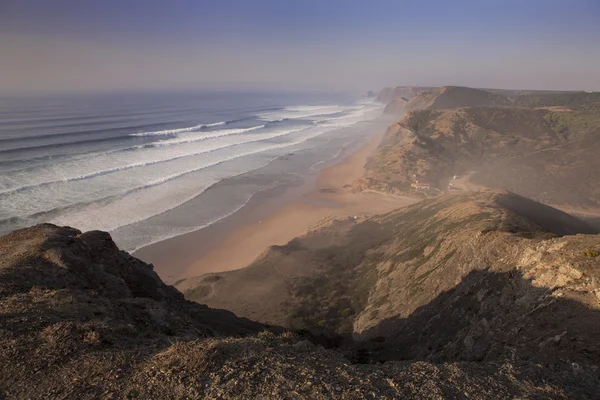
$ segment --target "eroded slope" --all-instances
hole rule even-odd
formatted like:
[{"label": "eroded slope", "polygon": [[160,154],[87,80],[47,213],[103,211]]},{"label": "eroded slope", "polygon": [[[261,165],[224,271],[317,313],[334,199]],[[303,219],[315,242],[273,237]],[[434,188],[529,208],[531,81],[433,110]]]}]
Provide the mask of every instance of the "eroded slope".
[{"label": "eroded slope", "polygon": [[[368,343],[366,347],[372,359],[429,359],[438,361],[523,359],[554,363],[569,360],[592,365],[600,361],[600,331],[599,306],[600,258],[586,255],[586,251],[600,249],[600,237],[592,227],[560,211],[510,193],[488,191],[475,193],[440,196],[385,215],[358,222],[348,219],[271,250],[246,269],[204,276],[199,282],[200,287],[210,285],[210,291],[185,292],[188,297],[215,307],[228,308],[240,315],[297,329],[303,328],[349,334]],[[540,353],[540,349],[552,345],[551,351]]]},{"label": "eroded slope", "polygon": [[[437,364],[421,361],[393,361],[382,364],[363,364],[381,358],[383,348],[392,342],[373,340],[354,347],[327,350],[288,332],[280,335],[263,330],[265,326],[222,311],[185,301],[176,290],[163,284],[150,266],[118,250],[107,233],[99,232],[82,233],[74,229],[43,225],[14,232],[0,239],[0,338],[2,370],[0,377],[0,395],[4,398],[215,398],[312,398],[316,399],[399,398],[432,399],[443,398],[594,398],[600,388],[596,368],[585,363],[544,365],[521,360],[494,362],[450,362]],[[415,225],[416,221],[396,213],[363,222],[339,221],[331,228],[274,250],[275,261],[285,261],[289,257],[310,262],[315,256],[326,263],[321,268],[346,268],[345,276],[360,279],[349,290],[365,304],[372,304],[370,291],[359,282],[368,267],[374,267],[373,285],[381,280],[379,260],[386,257],[395,223]],[[481,223],[498,222],[505,228],[515,225],[497,217],[506,213],[471,218],[466,214],[446,216],[449,204],[424,203],[433,224],[442,214],[446,228],[427,225],[431,232],[452,232],[453,228],[444,218],[460,221],[468,217],[465,227],[479,228]],[[555,346],[571,343],[571,359],[579,361],[580,346],[587,344],[585,336],[574,342],[570,331],[544,348],[551,355]],[[588,277],[595,277],[593,265],[586,269],[577,264],[574,268],[582,275],[567,271],[586,297]],[[545,252],[559,247],[552,245],[542,252],[523,253],[522,265],[545,264]],[[524,222],[524,226],[540,245],[551,242],[541,240],[547,235],[536,223]],[[551,275],[540,275],[540,288],[556,281],[554,269],[550,268]],[[582,228],[576,220],[563,220],[560,214],[561,225],[576,230]],[[579,249],[583,243],[559,248],[561,257]],[[595,237],[577,236],[588,245],[596,245]],[[574,323],[590,315],[577,316],[569,322],[577,329],[583,327]],[[590,346],[588,357],[594,357],[596,349]],[[264,300],[264,307],[274,300],[272,296]],[[562,287],[575,287],[569,282],[561,282]],[[473,207],[486,199],[476,198]],[[358,260],[364,268],[353,268]],[[240,291],[249,288],[251,280]]]},{"label": "eroded slope", "polygon": [[600,170],[600,159],[597,155],[596,143],[600,134],[600,102],[568,109],[539,109],[515,107],[467,107],[454,110],[425,110],[411,112],[397,124],[391,126],[376,153],[367,164],[367,175],[356,184],[359,189],[370,189],[395,192],[405,192],[411,190],[411,183],[418,180],[444,191],[453,176],[477,171],[472,180],[479,185],[509,190],[549,204],[595,207],[600,205],[600,181],[595,171]]}]

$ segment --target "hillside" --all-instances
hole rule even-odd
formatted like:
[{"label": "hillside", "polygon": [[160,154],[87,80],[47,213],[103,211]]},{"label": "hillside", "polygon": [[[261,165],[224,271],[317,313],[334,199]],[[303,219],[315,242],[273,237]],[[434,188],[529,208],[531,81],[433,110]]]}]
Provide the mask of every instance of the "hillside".
[{"label": "hillside", "polygon": [[516,107],[466,107],[453,110],[423,110],[411,112],[398,123],[390,126],[380,146],[367,165],[367,174],[356,186],[360,189],[371,189],[396,192],[411,191],[410,184],[416,180],[429,183],[439,189],[445,189],[453,176],[478,171],[472,178],[472,182],[483,186],[506,189],[543,202],[553,204],[592,207],[600,207],[600,184],[593,171],[600,170],[600,161],[597,156],[597,142],[600,135],[600,102],[566,109],[539,109]]},{"label": "hillside", "polygon": [[453,109],[470,106],[515,106],[531,108],[568,107],[587,105],[600,101],[600,92],[564,92],[542,91],[519,91],[488,89],[479,89],[455,86],[446,86],[438,88],[418,88],[408,87],[386,88],[378,94],[378,101],[388,103],[384,111],[386,114],[401,115],[408,111],[421,110],[434,110]]},{"label": "hillside", "polygon": [[429,87],[407,86],[399,86],[394,88],[390,87],[387,87],[381,90],[376,97],[376,101],[384,103],[389,103],[398,98],[410,99],[416,96],[425,91],[433,89]]},{"label": "hillside", "polygon": [[[555,398],[597,399],[600,388],[600,271],[600,158],[597,154],[600,135],[600,104],[593,93],[489,91],[458,87],[430,88],[396,87],[379,96],[395,96],[385,112],[402,114],[407,107],[418,107],[388,129],[375,154],[367,161],[365,176],[348,189],[421,195],[422,201],[380,216],[327,219],[307,234],[281,246],[272,246],[246,268],[180,280],[175,287],[164,284],[149,265],[118,249],[108,233],[44,224],[0,236],[0,398],[208,398],[372,399]],[[590,224],[548,205],[589,215]],[[410,186],[415,181],[432,185],[429,189]]]},{"label": "hillside", "polygon": [[[518,91],[487,89],[479,89],[455,86],[448,86],[439,88],[434,88],[424,91],[420,91],[411,96],[400,95],[392,96],[391,88],[382,93],[390,106],[386,113],[401,115],[404,111],[454,109],[469,106],[516,106],[533,108],[552,107],[572,107],[592,104],[600,101],[600,92],[573,92],[539,91]],[[403,96],[407,101],[403,108],[391,104],[395,99]]]},{"label": "hillside", "polygon": [[409,100],[403,97],[398,97],[387,104],[387,105],[384,109],[384,113],[387,114],[400,115],[404,113]]},{"label": "hillside", "polygon": [[554,363],[567,359],[584,364],[596,364],[600,359],[600,286],[600,272],[598,258],[585,256],[586,251],[600,249],[600,236],[594,228],[565,213],[510,193],[489,191],[476,193],[449,195],[422,201],[406,208],[358,222],[348,218],[294,240],[285,246],[274,247],[245,269],[223,273],[206,275],[195,280],[196,288],[185,291],[186,297],[216,307],[227,308],[244,317],[297,329],[324,330],[366,341],[365,348],[372,359],[413,359],[450,362],[513,359]]},{"label": "hillside", "polygon": [[[543,366],[517,360],[502,363],[465,361],[434,364],[426,361],[391,361],[375,364],[365,363],[380,357],[376,349],[363,346],[340,349],[326,349],[292,333],[273,328],[238,317],[227,311],[216,310],[184,300],[180,293],[162,283],[148,265],[118,250],[107,233],[99,232],[82,233],[71,228],[42,225],[13,232],[0,239],[0,336],[2,371],[0,375],[0,398],[150,398],[154,399],[177,398],[209,399],[238,398],[344,399],[371,398],[457,399],[464,398],[594,398],[600,386],[596,372],[585,364]],[[587,344],[587,335],[582,331],[583,342],[572,342],[571,331],[552,343],[575,343],[572,348]],[[591,238],[582,235],[572,249],[594,243]],[[595,356],[595,347],[591,346],[588,357]],[[283,247],[280,254],[293,254]]]},{"label": "hillside", "polygon": [[525,93],[514,97],[514,105],[526,107],[551,107],[562,106],[569,107],[580,106],[600,102],[600,92],[568,92],[538,93],[534,92],[532,93]]},{"label": "hillside", "polygon": [[430,110],[450,109],[468,106],[500,106],[511,105],[512,101],[508,97],[483,90],[466,87],[452,86],[447,86],[423,92],[411,99],[406,105],[405,110],[409,111],[425,109]]},{"label": "hillside", "polygon": [[130,373],[133,363],[142,363],[153,354],[163,351],[176,342],[216,336],[244,336],[265,330],[264,325],[238,317],[227,311],[210,309],[203,305],[186,301],[180,292],[162,282],[150,266],[119,250],[106,232],[83,233],[71,228],[62,228],[47,224],[12,232],[0,239],[0,333],[1,355],[0,388],[4,397],[36,398],[59,397],[59,393],[97,393],[127,384],[123,379]]}]

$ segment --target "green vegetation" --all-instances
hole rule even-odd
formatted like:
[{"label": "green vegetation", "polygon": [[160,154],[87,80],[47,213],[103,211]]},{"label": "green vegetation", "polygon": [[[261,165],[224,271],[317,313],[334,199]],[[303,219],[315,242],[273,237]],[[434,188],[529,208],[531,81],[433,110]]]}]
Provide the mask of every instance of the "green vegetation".
[{"label": "green vegetation", "polygon": [[[534,96],[558,96],[551,102],[568,104],[555,108],[540,108],[473,106],[456,109],[411,111],[398,124],[400,128],[389,129],[380,148],[367,165],[366,186],[378,190],[414,194],[409,185],[416,179],[443,190],[454,175],[475,171],[469,180],[481,186],[505,189],[550,204],[584,205],[591,207],[600,205],[600,187],[597,183],[597,177],[591,171],[600,170],[600,158],[596,156],[600,125],[600,93],[543,93]],[[397,134],[404,129],[411,131],[407,136]]]},{"label": "green vegetation", "polygon": [[262,331],[257,334],[257,338],[262,341],[267,342],[267,343],[272,342],[275,340],[276,336],[274,333],[266,330]]},{"label": "green vegetation", "polygon": [[596,102],[600,102],[600,92],[594,92],[590,93],[584,92],[560,92],[558,93],[534,94],[525,94],[516,97],[514,104],[519,106],[528,107],[542,107],[565,106],[570,107],[588,104]]},{"label": "green vegetation", "polygon": [[380,255],[370,253],[369,249],[376,247],[389,238],[389,232],[382,226],[373,222],[364,222],[350,229],[348,233],[350,245],[340,246],[334,246],[316,250],[313,261],[320,266],[319,271],[316,275],[310,277],[298,278],[293,281],[290,288],[294,300],[287,323],[294,329],[310,329],[315,327],[328,329],[338,333],[347,333],[352,332],[354,319],[364,308],[367,303],[371,290],[377,282],[377,270],[376,265]]},{"label": "green vegetation", "polygon": [[600,131],[600,103],[594,103],[575,107],[570,111],[549,111],[543,116],[553,130],[558,133],[564,133],[581,137],[588,134]]},{"label": "green vegetation", "polygon": [[589,257],[596,257],[600,256],[600,252],[597,251],[585,250],[583,253],[584,256]]}]

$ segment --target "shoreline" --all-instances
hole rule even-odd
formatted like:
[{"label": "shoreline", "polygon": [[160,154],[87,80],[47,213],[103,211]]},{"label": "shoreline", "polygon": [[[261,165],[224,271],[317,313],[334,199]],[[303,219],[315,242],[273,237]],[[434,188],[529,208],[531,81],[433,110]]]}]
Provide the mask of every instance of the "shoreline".
[{"label": "shoreline", "polygon": [[297,237],[305,234],[324,220],[355,215],[365,216],[383,213],[414,203],[417,199],[370,192],[353,192],[349,186],[363,175],[365,163],[381,141],[383,134],[378,134],[356,149],[341,148],[339,157],[324,163],[323,168],[306,177],[301,184],[293,186],[282,186],[258,192],[239,210],[217,222],[199,230],[149,245],[133,253],[135,257],[154,264],[155,270],[164,281],[171,284],[179,280],[214,272],[220,272],[242,268],[250,264],[272,245],[282,245]]}]

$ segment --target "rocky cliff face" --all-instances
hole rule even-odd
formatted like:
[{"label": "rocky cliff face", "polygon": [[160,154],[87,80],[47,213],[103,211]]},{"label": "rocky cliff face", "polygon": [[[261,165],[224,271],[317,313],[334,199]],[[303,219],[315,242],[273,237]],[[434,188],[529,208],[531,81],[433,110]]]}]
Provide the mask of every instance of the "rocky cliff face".
[{"label": "rocky cliff face", "polygon": [[389,105],[385,113],[400,115],[404,112],[418,110],[432,110],[453,109],[470,106],[486,106],[490,107],[507,106],[515,106],[533,108],[564,107],[575,107],[600,102],[600,92],[563,92],[541,91],[517,91],[486,89],[477,89],[468,87],[450,86],[432,88],[428,87],[411,87],[401,86],[394,88],[388,87],[383,89],[377,96],[376,100]]},{"label": "rocky cliff face", "polygon": [[600,247],[600,237],[591,226],[558,210],[510,193],[490,191],[444,196],[427,200],[397,211],[358,222],[351,219],[338,221],[281,247],[275,247],[246,269],[205,276],[199,285],[210,285],[211,291],[186,292],[187,296],[215,307],[226,307],[244,316],[293,328],[324,329],[342,334],[351,334],[362,342],[373,360],[378,360],[483,361],[518,360],[530,362],[558,363],[568,361],[595,366],[600,360],[600,297],[600,258],[592,256]]},{"label": "rocky cliff face", "polygon": [[403,97],[399,97],[390,102],[384,109],[384,113],[388,114],[397,115],[402,115],[405,111],[406,106],[408,102],[408,100],[407,99]]},{"label": "rocky cliff face", "polygon": [[[426,399],[471,397],[594,398],[600,386],[594,363],[598,353],[593,299],[597,270],[593,255],[599,240],[593,236],[547,239],[545,228],[525,219],[517,226],[528,231],[528,238],[515,237],[502,246],[504,231],[517,229],[497,202],[485,209],[479,196],[467,211],[457,203],[454,208],[445,203],[424,203],[421,210],[410,210],[427,221],[399,212],[358,223],[353,220],[335,222],[331,227],[271,251],[262,262],[282,267],[271,276],[285,274],[291,258],[321,272],[286,281],[295,299],[306,299],[307,319],[314,308],[326,305],[337,316],[337,303],[352,297],[364,308],[338,314],[345,318],[353,314],[358,334],[373,339],[328,350],[295,334],[184,300],[182,294],[161,282],[150,266],[118,250],[106,232],[82,232],[46,224],[21,230],[0,238],[0,363],[0,391],[3,398],[198,398],[405,398]],[[421,272],[414,282],[425,289],[408,307],[416,309],[407,320],[424,318],[419,303],[434,308],[438,313],[419,326],[417,335],[406,325],[382,317],[398,315],[403,284],[389,291],[390,298],[382,302],[380,284],[400,284],[397,272],[418,264],[431,269],[427,279]],[[515,262],[511,275],[498,279],[472,277],[465,267],[484,275],[488,259],[500,259],[503,250],[510,250],[503,265]],[[490,238],[483,257],[448,272],[450,263],[473,258],[472,248],[483,244]],[[579,222],[560,215],[561,226],[576,231],[583,229]],[[588,301],[589,309],[573,313],[565,303]],[[263,298],[262,308],[283,306],[272,296]],[[248,291],[260,272],[258,266],[241,289]],[[442,256],[451,247],[460,248],[464,255]],[[406,329],[410,347],[397,347],[405,337],[401,332]],[[538,357],[529,350],[538,345],[547,357]],[[457,314],[466,326],[457,330]],[[408,230],[404,240],[398,233],[400,228]],[[503,331],[502,341],[495,340],[498,329]],[[419,247],[428,237],[431,242],[423,250]],[[478,207],[491,216],[471,212]],[[478,310],[472,299],[483,299]],[[550,360],[553,364],[540,364],[537,360]],[[447,273],[457,277],[454,286]],[[480,238],[469,238],[479,229]],[[374,310],[382,314],[377,323]],[[331,322],[325,311],[325,326]],[[461,235],[459,227],[470,228]],[[214,284],[215,294],[223,288]],[[436,365],[426,360],[442,360]],[[416,242],[405,242],[415,235]],[[386,359],[384,364],[369,363]],[[315,292],[306,298],[307,289]]]},{"label": "rocky cliff face", "polygon": [[210,309],[203,305],[186,301],[181,293],[163,283],[150,266],[119,250],[106,232],[84,232],[46,224],[17,231],[0,238],[0,335],[1,355],[0,388],[6,398],[41,398],[60,397],[66,394],[80,398],[100,396],[104,390],[122,392],[137,363],[142,363],[154,354],[167,349],[175,342],[218,336],[244,336],[262,331],[265,327],[261,324],[237,317],[228,311]]},{"label": "rocky cliff face", "polygon": [[367,165],[368,172],[358,184],[359,188],[404,192],[411,190],[410,183],[419,180],[429,183],[434,187],[444,190],[453,176],[476,171],[471,180],[478,185],[506,189],[549,204],[597,207],[600,196],[598,180],[591,172],[600,168],[599,160],[595,155],[595,144],[600,134],[599,103],[564,109],[546,109],[515,107],[466,107],[448,110],[423,110],[411,112],[397,124],[390,126],[381,145]]},{"label": "rocky cliff face", "polygon": [[[594,370],[585,365],[565,369],[517,362],[500,364],[473,362],[432,363],[420,361],[392,361],[381,364],[364,364],[370,358],[378,356],[377,349],[325,349],[295,334],[237,317],[230,312],[218,310],[184,300],[181,294],[161,281],[148,265],[117,249],[107,233],[99,232],[82,233],[71,228],[42,225],[14,232],[0,239],[0,352],[0,395],[4,398],[215,398],[341,398],[408,398],[423,399],[481,397],[512,398],[516,397],[594,398],[599,386]],[[523,262],[536,262],[533,252]],[[555,344],[571,337],[564,335]]]},{"label": "rocky cliff face", "polygon": [[389,114],[402,115],[404,112],[418,110],[428,110],[451,109],[469,106],[499,106],[512,105],[514,101],[506,96],[488,91],[465,87],[448,86],[439,88],[416,88],[408,87],[386,88],[382,90],[378,96],[377,100],[388,104],[383,112]]}]

